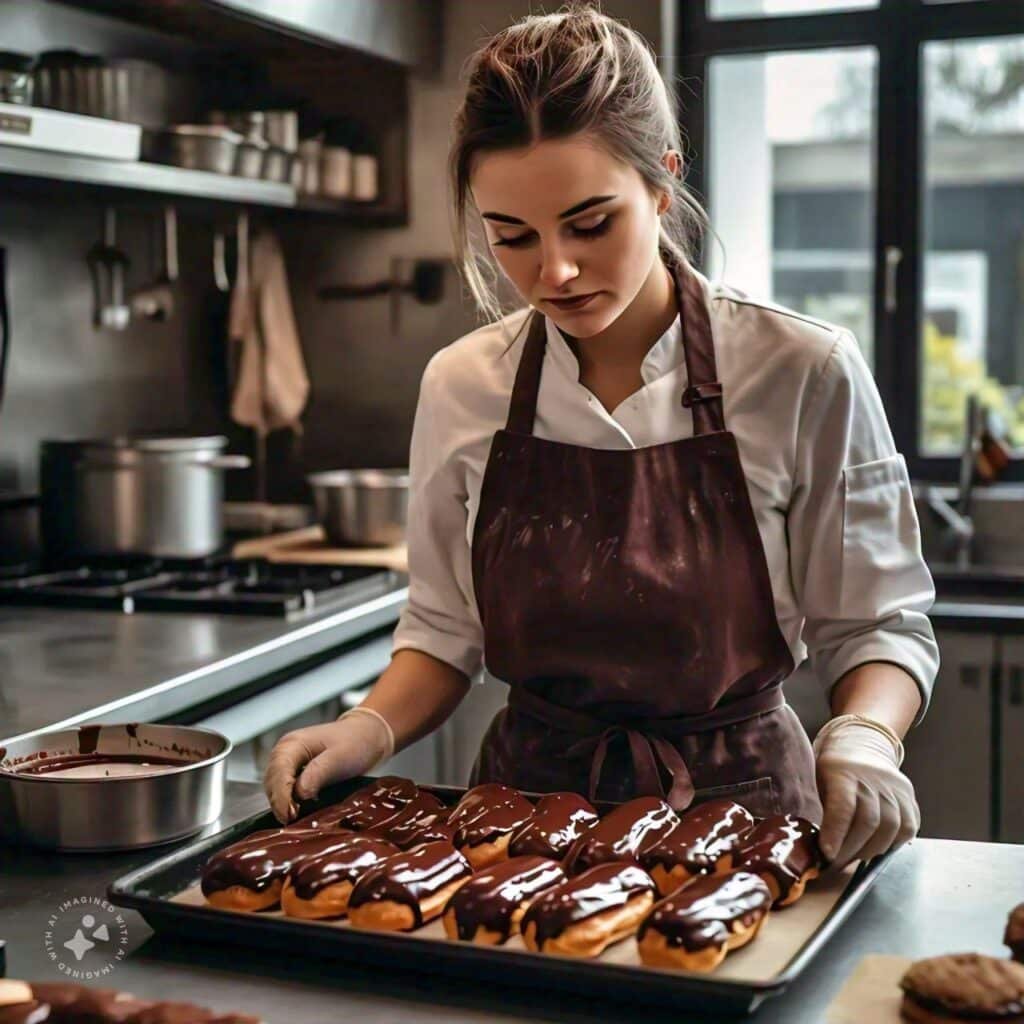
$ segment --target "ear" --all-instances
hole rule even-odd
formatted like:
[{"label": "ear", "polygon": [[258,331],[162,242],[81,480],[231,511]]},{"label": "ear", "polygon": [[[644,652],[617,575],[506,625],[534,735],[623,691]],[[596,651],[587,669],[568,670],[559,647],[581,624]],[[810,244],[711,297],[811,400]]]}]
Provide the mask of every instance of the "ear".
[{"label": "ear", "polygon": [[[680,154],[675,150],[671,149],[666,151],[662,158],[661,162],[674,177],[681,177],[682,173],[682,159]],[[659,196],[658,207],[658,212],[659,216],[670,208],[672,201],[672,193],[664,192]]]}]

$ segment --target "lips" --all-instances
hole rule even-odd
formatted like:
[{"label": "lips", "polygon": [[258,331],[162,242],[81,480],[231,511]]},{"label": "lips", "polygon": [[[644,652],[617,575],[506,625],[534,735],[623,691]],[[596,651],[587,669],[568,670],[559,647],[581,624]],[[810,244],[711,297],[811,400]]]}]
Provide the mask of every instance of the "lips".
[{"label": "lips", "polygon": [[563,299],[550,298],[545,300],[559,309],[564,310],[573,310],[581,308],[587,304],[600,293],[594,292]]}]

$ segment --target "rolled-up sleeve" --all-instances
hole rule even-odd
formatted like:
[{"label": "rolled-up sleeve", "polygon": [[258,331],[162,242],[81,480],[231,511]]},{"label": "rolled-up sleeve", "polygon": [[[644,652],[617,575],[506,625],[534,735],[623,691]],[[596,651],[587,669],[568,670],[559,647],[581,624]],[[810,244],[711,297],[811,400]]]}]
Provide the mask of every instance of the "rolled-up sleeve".
[{"label": "rolled-up sleeve", "polygon": [[393,636],[392,653],[402,649],[418,649],[451,665],[468,676],[474,675],[482,663],[482,631],[474,609],[467,532],[466,484],[454,448],[453,431],[445,425],[445,407],[435,355],[423,373],[410,448],[410,488],[407,536],[410,585],[409,601],[401,615]]},{"label": "rolled-up sleeve", "polygon": [[814,673],[828,691],[846,672],[866,662],[893,662],[913,676],[923,698],[916,722],[926,711],[938,666],[938,650],[927,614],[936,593],[922,554],[919,527],[906,465],[895,447],[876,385],[852,335],[842,331],[811,386],[801,410],[791,498],[787,518],[792,584],[805,619],[803,634]]}]

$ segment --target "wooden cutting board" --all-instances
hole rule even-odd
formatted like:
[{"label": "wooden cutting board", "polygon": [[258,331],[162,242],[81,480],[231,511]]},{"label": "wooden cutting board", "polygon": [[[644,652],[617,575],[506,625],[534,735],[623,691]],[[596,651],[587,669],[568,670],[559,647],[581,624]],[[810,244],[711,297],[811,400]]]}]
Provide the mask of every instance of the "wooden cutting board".
[{"label": "wooden cutting board", "polygon": [[402,572],[408,572],[407,549],[404,544],[392,547],[339,548],[329,545],[319,525],[264,537],[252,538],[237,543],[233,549],[233,556],[237,558],[265,558],[270,561],[309,564],[357,565],[381,565]]}]

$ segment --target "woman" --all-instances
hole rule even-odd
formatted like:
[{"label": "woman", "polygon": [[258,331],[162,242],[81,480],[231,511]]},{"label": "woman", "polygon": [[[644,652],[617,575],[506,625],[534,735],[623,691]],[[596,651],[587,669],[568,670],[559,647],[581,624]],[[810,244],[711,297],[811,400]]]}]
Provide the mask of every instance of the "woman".
[{"label": "woman", "polygon": [[[438,352],[424,372],[411,449],[410,599],[394,635],[394,658],[362,706],[336,722],[291,732],[275,747],[265,781],[271,804],[282,822],[326,783],[360,774],[442,723],[464,696],[480,663],[510,687],[509,700],[484,737],[471,782],[500,781],[529,791],[576,790],[604,800],[662,792],[678,810],[708,796],[731,795],[757,815],[786,811],[821,821],[823,851],[838,865],[880,853],[913,837],[920,821],[911,783],[899,770],[904,732],[923,714],[938,662],[926,611],[933,598],[902,458],[896,453],[874,383],[849,332],[711,284],[691,266],[691,244],[706,218],[683,184],[678,130],[652,56],[639,35],[593,9],[576,7],[522,21],[493,37],[473,58],[451,158],[458,260],[480,307],[494,321]],[[806,651],[829,694],[834,715],[811,745],[780,687]],[[469,204],[480,214],[490,255],[529,308],[502,317],[466,229]]]}]

